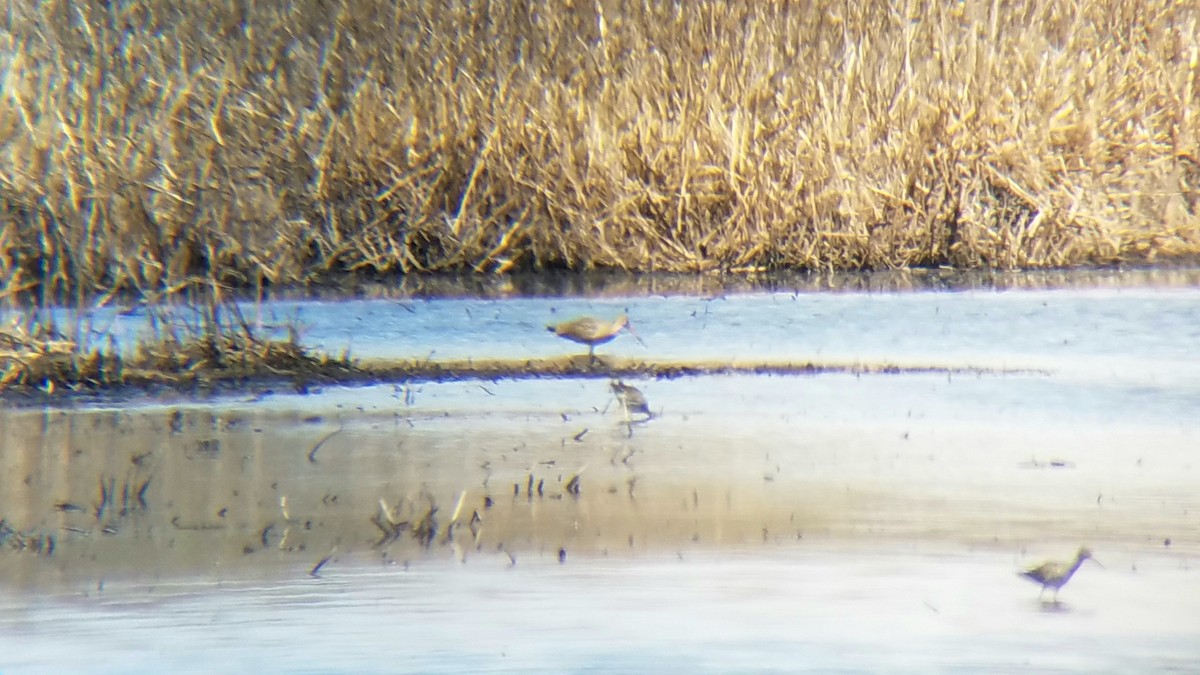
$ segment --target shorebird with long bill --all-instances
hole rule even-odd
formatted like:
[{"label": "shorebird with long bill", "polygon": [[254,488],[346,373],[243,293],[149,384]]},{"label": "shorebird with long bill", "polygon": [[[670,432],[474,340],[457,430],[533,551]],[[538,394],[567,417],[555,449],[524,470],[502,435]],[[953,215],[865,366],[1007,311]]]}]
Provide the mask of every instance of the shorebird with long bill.
[{"label": "shorebird with long bill", "polygon": [[645,344],[634,330],[626,314],[621,314],[610,322],[586,316],[576,318],[557,324],[547,326],[547,330],[564,339],[578,343],[588,345],[590,363],[595,361],[594,349],[598,345],[612,341],[622,330],[626,330],[645,347]]},{"label": "shorebird with long bill", "polygon": [[1054,597],[1053,602],[1057,604],[1057,594],[1060,588],[1068,582],[1084,561],[1091,560],[1097,564],[1101,564],[1093,558],[1091,550],[1086,547],[1081,547],[1073,560],[1068,562],[1058,561],[1049,561],[1019,573],[1023,577],[1041,585],[1040,600],[1048,587],[1054,590]]},{"label": "shorebird with long bill", "polygon": [[655,417],[649,408],[645,395],[638,389],[619,380],[611,380],[610,385],[612,392],[623,409],[626,424],[632,424],[632,414],[642,414],[646,416],[643,421],[647,421]]}]

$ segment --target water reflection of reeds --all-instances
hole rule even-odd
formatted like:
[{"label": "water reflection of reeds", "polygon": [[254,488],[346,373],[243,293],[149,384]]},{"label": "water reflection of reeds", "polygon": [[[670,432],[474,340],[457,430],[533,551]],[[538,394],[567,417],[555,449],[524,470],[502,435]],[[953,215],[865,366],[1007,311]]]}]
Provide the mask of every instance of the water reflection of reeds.
[{"label": "water reflection of reeds", "polygon": [[[269,570],[307,564],[318,570],[337,551],[349,554],[373,551],[393,562],[424,554],[466,556],[475,551],[508,551],[513,558],[529,548],[591,546],[588,539],[609,540],[601,532],[618,530],[617,542],[649,540],[651,528],[636,524],[632,485],[599,479],[588,490],[579,471],[564,470],[557,459],[529,468],[527,458],[502,454],[469,467],[467,457],[448,453],[438,437],[421,434],[401,422],[382,434],[380,418],[367,427],[331,434],[323,417],[244,411],[143,409],[128,411],[65,411],[10,413],[4,420],[5,463],[0,509],[11,529],[6,540],[42,557],[25,559],[22,577],[39,578],[43,566],[53,566],[65,581],[118,576],[221,574],[220,570]],[[576,532],[583,512],[590,531],[582,540]],[[40,541],[57,541],[57,548],[34,545]]]},{"label": "water reflection of reeds", "polygon": [[[1082,441],[1080,430],[1029,432],[1023,438],[995,423],[945,425],[935,417],[867,418],[867,423],[829,421],[815,398],[798,414],[790,401],[813,382],[769,379],[773,392],[734,414],[727,399],[670,403],[689,412],[660,415],[630,432],[619,415],[563,409],[559,400],[526,401],[503,415],[450,412],[432,390],[402,408],[380,388],[314,407],[312,396],[244,403],[139,406],[120,409],[6,410],[0,414],[0,567],[12,585],[87,584],[108,578],[228,577],[327,574],[346,558],[388,565],[429,558],[467,561],[476,555],[505,555],[515,565],[525,556],[627,555],[647,551],[757,546],[809,546],[815,541],[894,540],[913,545],[932,540],[1016,548],[1030,541],[1087,539],[1134,542],[1152,525],[1182,551],[1190,545],[1181,528],[1191,500],[1179,476],[1178,434],[1159,433],[1152,444],[1143,430],[1098,430]],[[1131,476],[1124,464],[1131,437],[1151,444],[1137,455],[1151,467]],[[475,401],[483,405],[514,394],[499,387]],[[857,397],[868,394],[870,382],[847,379]],[[697,380],[707,391],[716,378]]]}]

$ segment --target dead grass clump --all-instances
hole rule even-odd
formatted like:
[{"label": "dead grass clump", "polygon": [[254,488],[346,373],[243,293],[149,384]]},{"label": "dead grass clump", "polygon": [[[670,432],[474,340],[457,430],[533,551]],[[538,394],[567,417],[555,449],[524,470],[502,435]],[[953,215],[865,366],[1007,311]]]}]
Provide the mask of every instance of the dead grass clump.
[{"label": "dead grass clump", "polygon": [[5,326],[0,326],[0,390],[39,387],[52,393],[57,386],[84,383],[96,385],[109,384],[120,377],[121,365],[119,356],[103,354],[97,350],[81,350],[74,341],[63,338],[55,330],[52,323],[35,321],[27,317],[13,316]]},{"label": "dead grass clump", "polygon": [[49,393],[120,386],[171,385],[209,385],[246,378],[290,379],[299,383],[342,376],[354,369],[348,360],[313,354],[299,343],[298,331],[292,330],[287,340],[264,339],[242,317],[235,304],[224,308],[212,305],[203,310],[204,320],[192,325],[169,315],[169,309],[151,312],[150,329],[129,354],[123,354],[114,343],[92,347],[58,337],[52,324],[29,316],[14,318],[7,327],[0,328],[0,392],[37,388]]},{"label": "dead grass clump", "polygon": [[327,362],[312,356],[300,345],[292,341],[266,340],[243,334],[217,334],[188,339],[181,339],[173,335],[139,345],[136,355],[128,361],[128,366],[139,379],[160,378],[167,381],[216,380],[271,375],[318,374]]},{"label": "dead grass clump", "polygon": [[272,3],[48,2],[11,5],[0,28],[0,289],[60,301],[75,291],[164,290],[205,283],[287,283],[358,272],[461,270],[492,272],[553,267],[646,270],[847,269],[925,266],[1051,267],[1193,255],[1200,251],[1200,6],[1172,1],[886,3],[875,0],[804,3],[714,2],[660,3],[429,3],[416,0],[345,0]]},{"label": "dead grass clump", "polygon": [[132,382],[162,381],[169,383],[215,383],[225,380],[260,377],[277,378],[319,379],[350,368],[349,361],[311,353],[300,344],[298,329],[291,325],[287,340],[265,339],[244,317],[235,303],[221,304],[210,303],[199,309],[200,321],[193,323],[181,321],[167,310],[151,314],[152,337],[140,341],[126,365],[126,380]]}]

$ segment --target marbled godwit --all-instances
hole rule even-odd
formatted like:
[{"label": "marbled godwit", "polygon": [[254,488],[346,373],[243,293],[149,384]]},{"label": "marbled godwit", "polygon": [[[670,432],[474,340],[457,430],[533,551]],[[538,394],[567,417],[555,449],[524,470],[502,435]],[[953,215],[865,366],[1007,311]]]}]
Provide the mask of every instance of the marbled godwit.
[{"label": "marbled godwit", "polygon": [[1078,551],[1073,561],[1068,562],[1056,561],[1050,561],[1019,573],[1021,575],[1041,585],[1040,600],[1048,587],[1054,589],[1054,603],[1057,603],[1057,594],[1060,588],[1068,582],[1083,562],[1090,559],[1097,564],[1101,564],[1093,558],[1091,550],[1083,546]]},{"label": "marbled godwit", "polygon": [[619,380],[612,380],[609,385],[613,393],[623,408],[627,425],[631,423],[631,413],[646,414],[646,420],[653,418],[653,414],[650,410],[644,394],[638,389]]},{"label": "marbled godwit", "polygon": [[612,321],[607,322],[590,317],[579,317],[554,325],[548,325],[547,330],[554,333],[559,337],[581,344],[589,345],[589,360],[595,362],[594,349],[596,345],[604,344],[614,339],[622,329],[627,329],[644,347],[645,344],[632,328],[627,315],[621,314]]}]

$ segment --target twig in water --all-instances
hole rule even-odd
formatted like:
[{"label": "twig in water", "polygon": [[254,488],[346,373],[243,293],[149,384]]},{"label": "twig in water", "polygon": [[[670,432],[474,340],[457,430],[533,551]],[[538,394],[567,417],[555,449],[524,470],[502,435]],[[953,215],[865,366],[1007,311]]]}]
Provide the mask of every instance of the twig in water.
[{"label": "twig in water", "polygon": [[319,577],[319,572],[332,558],[336,551],[336,545],[328,555],[321,559],[309,572],[310,576],[315,577]]},{"label": "twig in water", "polygon": [[454,510],[450,519],[451,524],[455,523],[458,519],[465,501],[466,491],[464,490],[460,492],[460,493]]},{"label": "twig in water", "polygon": [[438,524],[436,516],[438,509],[436,505],[431,504],[429,510],[413,530],[414,536],[421,545],[426,548],[430,547],[436,535],[438,528]]},{"label": "twig in water", "polygon": [[146,479],[138,489],[136,495],[137,500],[141,508],[147,508],[147,503],[145,500],[145,494],[152,480],[152,477]]},{"label": "twig in water", "polygon": [[471,532],[474,539],[478,542],[480,527],[482,520],[477,510],[474,511],[468,524],[468,528]]},{"label": "twig in water", "polygon": [[316,443],[308,454],[308,460],[311,464],[316,462],[315,456],[319,449],[331,438],[341,432],[344,428],[339,428],[339,429],[332,431]]},{"label": "twig in water", "polygon": [[581,486],[580,481],[582,472],[580,472],[571,477],[565,486],[566,491],[571,494],[577,496],[580,494]]},{"label": "twig in water", "polygon": [[379,512],[370,519],[382,532],[382,536],[375,546],[382,546],[391,542],[399,538],[400,534],[409,527],[410,521],[400,521],[392,515],[391,510],[387,505],[385,501],[381,498],[379,501]]},{"label": "twig in water", "polygon": [[112,495],[109,486],[102,475],[99,480],[100,494],[99,503],[95,510],[95,516],[96,520],[101,520],[106,509],[112,499]]}]

